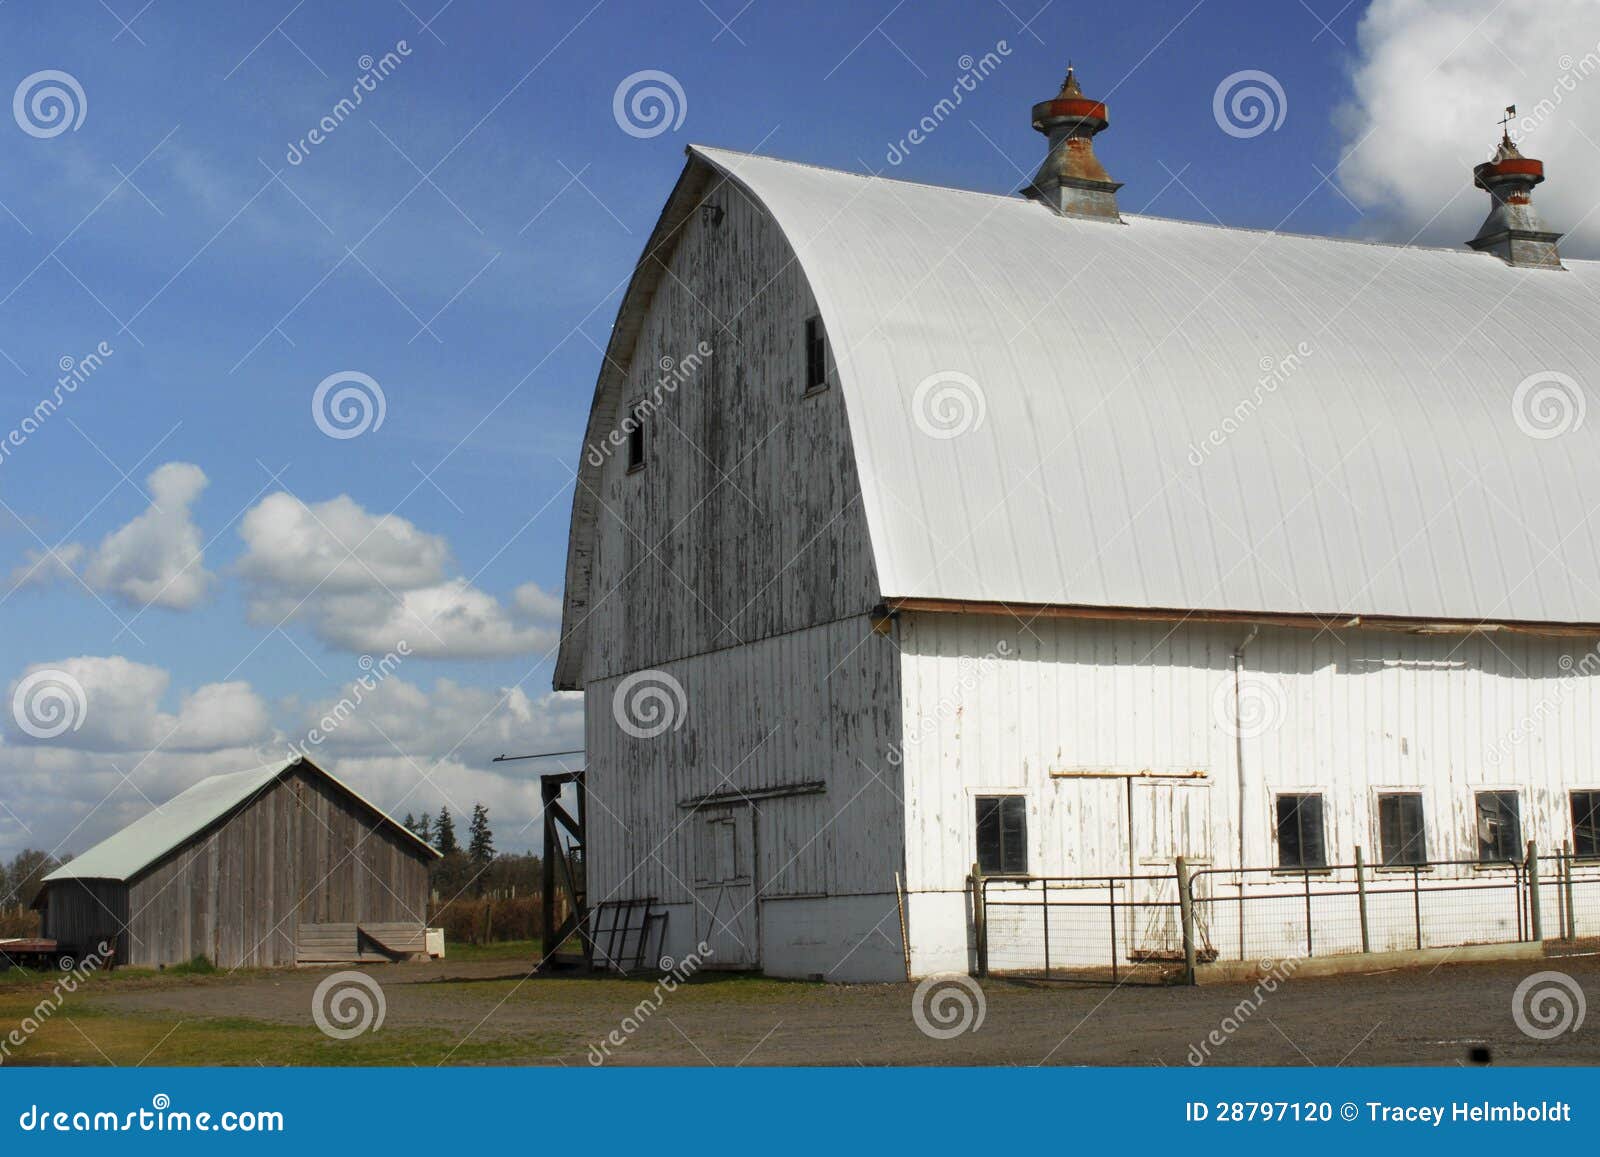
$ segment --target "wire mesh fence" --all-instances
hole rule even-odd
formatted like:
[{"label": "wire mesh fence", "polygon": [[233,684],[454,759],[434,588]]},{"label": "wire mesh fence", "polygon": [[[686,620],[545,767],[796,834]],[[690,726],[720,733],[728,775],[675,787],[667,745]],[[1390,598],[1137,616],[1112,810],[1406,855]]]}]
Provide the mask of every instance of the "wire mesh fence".
[{"label": "wire mesh fence", "polygon": [[1206,868],[1142,874],[1068,877],[978,877],[971,882],[979,972],[1110,982],[1167,982],[1185,978],[1190,962],[1267,961],[1521,942],[1543,939],[1579,941],[1600,936],[1600,860],[1577,858],[1566,852],[1541,857],[1533,848],[1523,861],[1441,861],[1390,868],[1357,862],[1314,868]]}]

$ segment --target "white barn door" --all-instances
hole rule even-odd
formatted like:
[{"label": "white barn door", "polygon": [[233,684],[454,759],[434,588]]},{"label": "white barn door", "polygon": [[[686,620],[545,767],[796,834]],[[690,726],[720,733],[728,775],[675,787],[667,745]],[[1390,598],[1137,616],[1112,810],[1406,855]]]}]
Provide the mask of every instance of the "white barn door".
[{"label": "white barn door", "polygon": [[1182,927],[1177,901],[1175,860],[1182,855],[1193,869],[1210,865],[1212,856],[1209,783],[1201,781],[1134,781],[1131,785],[1131,830],[1129,837],[1135,875],[1158,877],[1134,884],[1134,902],[1145,906],[1134,908],[1130,925],[1130,955],[1167,958],[1182,952]]},{"label": "white barn door", "polygon": [[760,966],[756,893],[754,832],[751,808],[747,805],[702,811],[696,818],[695,853],[695,915],[697,943],[705,943],[712,949],[709,967],[755,968]]}]

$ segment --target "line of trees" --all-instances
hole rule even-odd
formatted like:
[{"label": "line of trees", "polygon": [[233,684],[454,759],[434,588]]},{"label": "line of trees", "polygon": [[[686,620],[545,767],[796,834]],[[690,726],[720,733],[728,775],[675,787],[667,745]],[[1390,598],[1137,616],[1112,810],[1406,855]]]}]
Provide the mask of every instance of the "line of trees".
[{"label": "line of trees", "polygon": [[7,862],[0,862],[0,938],[38,936],[40,929],[39,914],[30,907],[45,876],[65,862],[46,852],[35,849],[24,849]]},{"label": "line of trees", "polygon": [[404,826],[441,854],[431,870],[431,886],[436,902],[443,903],[466,897],[486,897],[497,899],[539,896],[541,888],[542,860],[535,854],[501,854],[496,851],[487,807],[474,802],[467,824],[466,844],[461,843],[455,820],[448,808],[441,808],[437,814],[424,813],[419,817],[408,813],[403,820]]}]

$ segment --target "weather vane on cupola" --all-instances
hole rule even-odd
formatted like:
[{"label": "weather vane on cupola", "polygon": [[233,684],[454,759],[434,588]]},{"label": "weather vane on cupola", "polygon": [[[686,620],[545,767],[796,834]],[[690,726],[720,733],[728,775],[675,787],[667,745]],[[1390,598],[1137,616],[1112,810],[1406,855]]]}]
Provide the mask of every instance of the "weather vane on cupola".
[{"label": "weather vane on cupola", "polygon": [[1505,107],[1505,115],[1500,122],[1503,132],[1503,137],[1506,141],[1510,141],[1509,130],[1509,125],[1517,115],[1517,110],[1514,104]]}]

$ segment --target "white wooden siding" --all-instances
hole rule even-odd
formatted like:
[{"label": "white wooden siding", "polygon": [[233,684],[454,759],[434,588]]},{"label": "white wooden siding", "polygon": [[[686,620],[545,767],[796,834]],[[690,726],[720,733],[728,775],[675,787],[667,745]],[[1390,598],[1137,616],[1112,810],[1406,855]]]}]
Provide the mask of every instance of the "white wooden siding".
[{"label": "white wooden siding", "polygon": [[[1239,628],[1055,620],[907,614],[897,621],[903,661],[908,879],[913,890],[959,890],[974,860],[973,796],[1008,789],[1028,796],[1029,869],[1036,874],[1129,872],[1127,781],[1085,777],[1152,772],[1173,786],[1202,771],[1209,801],[1210,856],[1221,867],[1239,864],[1237,748],[1230,727],[1234,652],[1247,633]],[[1428,636],[1375,631],[1312,632],[1266,629],[1244,649],[1243,682],[1266,702],[1276,721],[1243,740],[1245,864],[1276,864],[1273,799],[1278,791],[1322,792],[1329,860],[1348,863],[1359,843],[1372,863],[1378,855],[1377,794],[1388,789],[1415,789],[1423,794],[1429,857],[1466,860],[1477,856],[1475,792],[1511,788],[1519,793],[1523,836],[1551,852],[1571,836],[1568,791],[1600,785],[1600,684],[1585,642],[1512,635]],[[1154,793],[1135,787],[1134,825],[1159,827],[1175,823]],[[1131,835],[1136,850],[1174,837],[1140,830]]]}]

